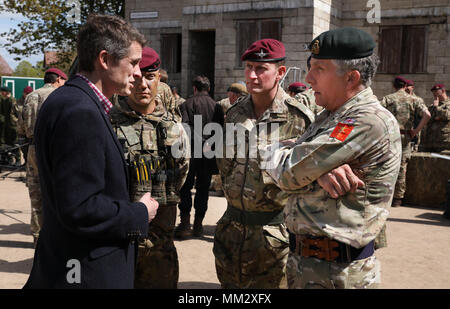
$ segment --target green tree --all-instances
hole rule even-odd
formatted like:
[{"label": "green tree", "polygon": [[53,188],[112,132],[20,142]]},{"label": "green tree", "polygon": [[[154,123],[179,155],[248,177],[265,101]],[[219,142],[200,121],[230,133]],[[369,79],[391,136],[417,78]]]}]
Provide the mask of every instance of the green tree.
[{"label": "green tree", "polygon": [[13,76],[28,77],[35,77],[42,78],[44,75],[43,67],[42,66],[43,62],[42,61],[37,63],[36,67],[33,67],[31,63],[25,60],[19,63],[13,73]]},{"label": "green tree", "polygon": [[[79,27],[84,23],[90,13],[112,14],[124,17],[124,4],[125,0],[74,0],[70,1],[56,0],[4,0],[2,6],[0,3],[0,11],[4,11],[24,15],[28,20],[19,24],[17,28],[13,28],[6,32],[1,33],[0,36],[8,38],[8,42],[3,45],[9,53],[19,55],[14,59],[18,61],[23,57],[27,57],[34,54],[42,53],[46,50],[52,49],[60,51],[59,57],[59,63],[54,65],[65,66],[72,60],[76,47],[76,39]],[[74,9],[80,9],[79,22],[74,21],[69,17],[75,17],[68,12],[74,12]]]}]

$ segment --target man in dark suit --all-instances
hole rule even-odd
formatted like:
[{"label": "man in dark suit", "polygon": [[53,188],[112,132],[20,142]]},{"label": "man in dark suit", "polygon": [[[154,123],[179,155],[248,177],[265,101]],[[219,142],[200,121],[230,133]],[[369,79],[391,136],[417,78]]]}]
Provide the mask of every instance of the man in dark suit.
[{"label": "man in dark suit", "polygon": [[[179,239],[186,239],[190,234],[190,213],[192,205],[191,191],[195,184],[196,191],[194,201],[195,215],[194,220],[193,235],[197,237],[203,236],[203,229],[202,222],[207,210],[209,194],[209,188],[211,181],[212,174],[218,173],[215,157],[211,158],[204,157],[204,153],[209,146],[204,144],[211,136],[203,134],[205,126],[210,123],[217,123],[223,127],[224,117],[222,107],[218,104],[209,96],[210,86],[210,80],[205,76],[196,76],[193,81],[193,87],[194,95],[179,106],[182,117],[182,121],[190,127],[191,139],[191,156],[188,175],[186,180],[180,191],[180,202],[178,206],[180,211],[181,221],[175,232],[175,237]],[[202,119],[198,123],[194,125],[194,119]],[[206,152],[214,151],[214,149],[210,149]],[[201,143],[196,142],[197,138]],[[195,154],[201,153],[199,156]]]},{"label": "man in dark suit", "polygon": [[34,138],[43,200],[43,223],[35,252],[33,268],[25,288],[133,288],[134,272],[137,250],[137,238],[147,235],[148,223],[155,217],[158,204],[148,193],[137,203],[129,202],[127,169],[121,146],[110,125],[108,113],[112,106],[108,98],[114,94],[129,95],[133,81],[141,76],[139,65],[145,40],[141,34],[121,18],[102,15],[92,15],[79,31],[77,45],[79,61],[79,73],[50,95],[42,106],[36,122]]}]

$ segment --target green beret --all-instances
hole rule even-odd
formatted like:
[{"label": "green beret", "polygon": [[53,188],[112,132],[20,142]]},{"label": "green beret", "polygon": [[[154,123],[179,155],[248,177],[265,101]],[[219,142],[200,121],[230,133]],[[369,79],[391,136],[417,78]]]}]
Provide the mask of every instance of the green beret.
[{"label": "green beret", "polygon": [[350,27],[346,27],[324,32],[318,36],[309,44],[308,48],[312,54],[312,58],[321,59],[357,59],[367,57],[373,54],[373,51],[376,45],[374,40],[371,35],[359,29]]}]

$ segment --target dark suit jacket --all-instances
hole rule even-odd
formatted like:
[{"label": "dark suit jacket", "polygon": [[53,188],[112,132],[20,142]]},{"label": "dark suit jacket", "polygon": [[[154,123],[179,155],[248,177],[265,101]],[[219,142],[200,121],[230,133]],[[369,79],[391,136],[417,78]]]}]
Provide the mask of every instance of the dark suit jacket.
[{"label": "dark suit jacket", "polygon": [[[191,154],[194,158],[194,147],[196,146],[194,136],[198,133],[194,131],[194,115],[200,115],[202,119],[202,133],[205,126],[209,123],[214,122],[220,124],[223,128],[224,122],[224,115],[222,107],[218,104],[206,93],[199,93],[189,98],[179,106],[182,117],[182,121],[190,126],[191,130]],[[215,157],[212,159],[202,158],[204,165],[210,170],[212,174],[218,174],[218,170]],[[209,135],[202,135],[202,144],[212,136]]]},{"label": "dark suit jacket", "polygon": [[[35,127],[34,137],[43,201],[43,223],[35,252],[33,268],[25,288],[133,288],[135,263],[137,251],[136,240],[139,235],[146,235],[148,231],[148,214],[144,203],[130,203],[128,192],[128,176],[121,146],[114,133],[97,97],[88,84],[79,77],[74,77],[50,95],[41,107]],[[75,259],[80,262],[81,284],[69,284],[66,277],[74,277],[75,267],[67,261]]]}]

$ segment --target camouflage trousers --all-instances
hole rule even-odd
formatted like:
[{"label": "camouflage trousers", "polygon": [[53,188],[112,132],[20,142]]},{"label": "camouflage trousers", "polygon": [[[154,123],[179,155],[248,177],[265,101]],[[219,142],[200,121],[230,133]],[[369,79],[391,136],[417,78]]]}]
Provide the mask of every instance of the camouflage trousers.
[{"label": "camouflage trousers", "polygon": [[356,260],[350,263],[339,263],[329,262],[314,258],[306,258],[290,252],[287,264],[287,271],[288,285],[290,289],[370,289],[379,288],[381,280],[380,270],[380,266],[379,262],[374,255],[365,259],[360,260]]},{"label": "camouflage trousers", "polygon": [[213,252],[215,256],[216,272],[222,288],[231,289],[270,289],[287,288],[286,271],[286,265],[289,248],[289,238],[285,225],[247,226],[223,217],[217,224],[214,241]]},{"label": "camouflage trousers", "polygon": [[31,233],[36,241],[39,235],[40,230],[42,225],[42,200],[38,170],[36,158],[35,147],[34,145],[30,145],[28,149],[26,168],[27,188],[28,186],[29,195],[31,203],[31,218],[30,227]]},{"label": "camouflage trousers", "polygon": [[382,228],[378,235],[376,237],[374,241],[374,248],[375,250],[387,247],[387,240],[386,227],[386,223],[385,223]]},{"label": "camouflage trousers", "polygon": [[408,146],[407,148],[403,148],[402,151],[402,156],[399,173],[395,187],[394,196],[395,199],[403,199],[404,195],[406,191],[406,178],[407,166],[409,161],[411,157],[411,148]]},{"label": "camouflage trousers", "polygon": [[160,205],[158,209],[156,217],[150,222],[148,236],[143,240],[139,242],[138,255],[135,276],[135,288],[142,289],[176,289],[178,283],[179,271],[178,258],[176,248],[174,244],[173,235],[176,219],[177,209],[177,205]]}]

